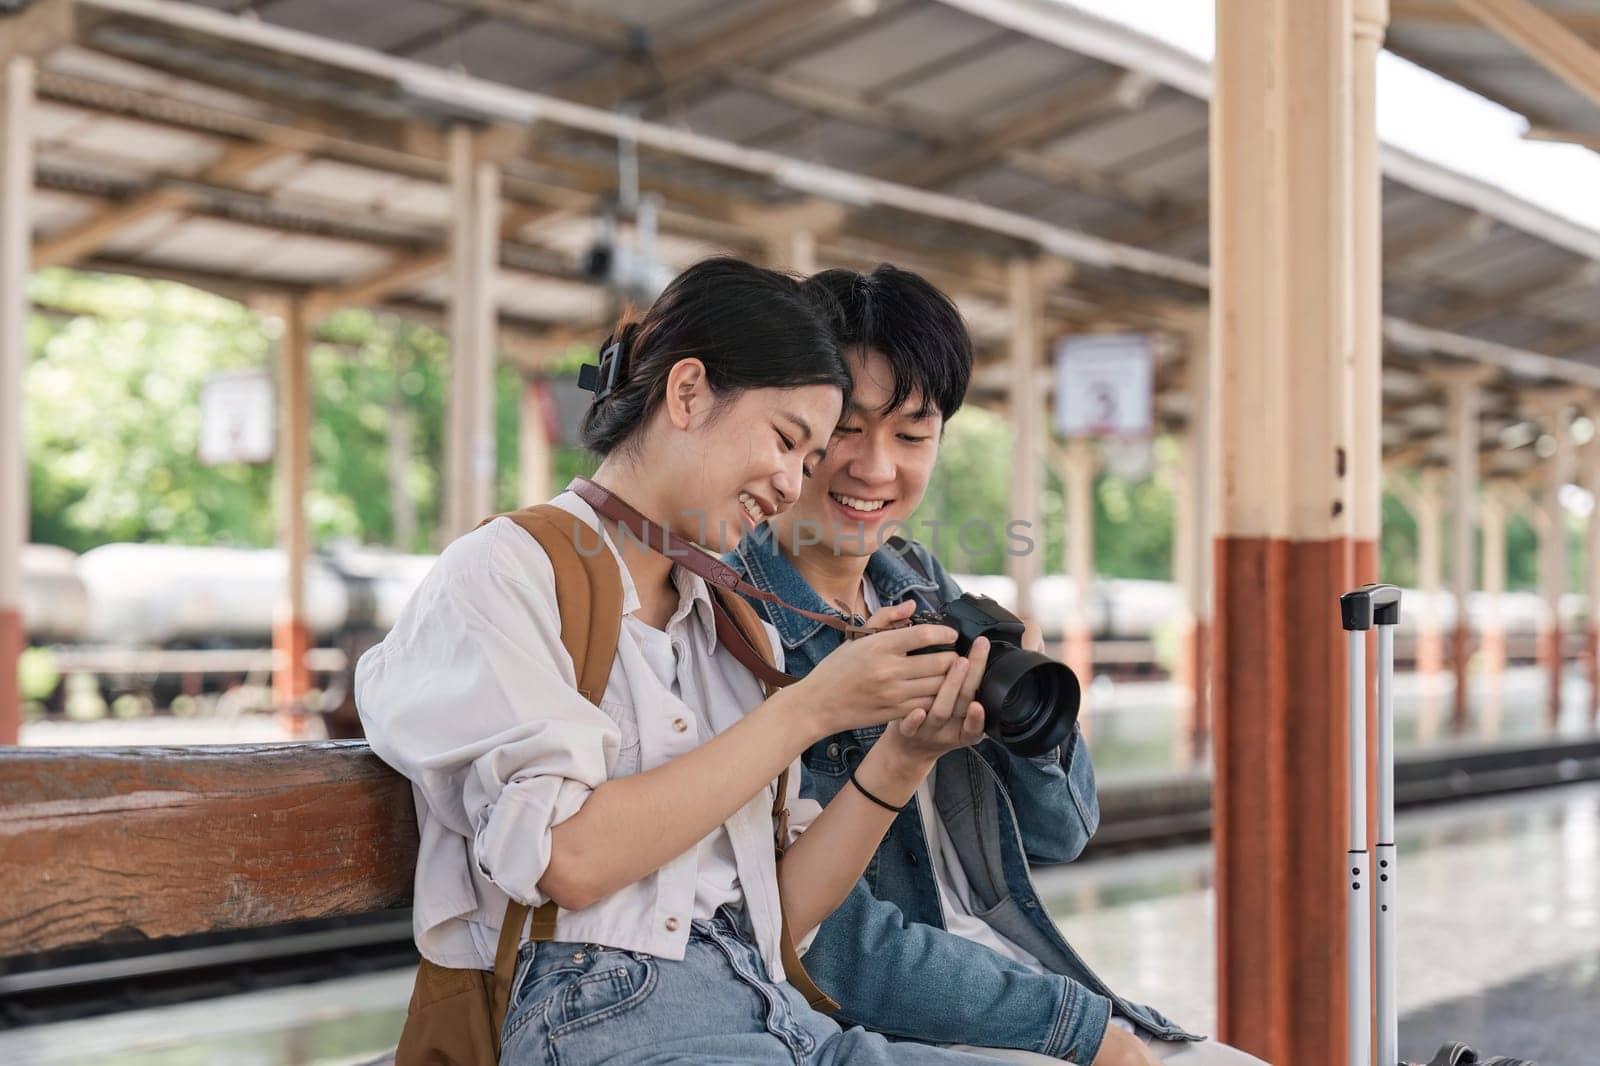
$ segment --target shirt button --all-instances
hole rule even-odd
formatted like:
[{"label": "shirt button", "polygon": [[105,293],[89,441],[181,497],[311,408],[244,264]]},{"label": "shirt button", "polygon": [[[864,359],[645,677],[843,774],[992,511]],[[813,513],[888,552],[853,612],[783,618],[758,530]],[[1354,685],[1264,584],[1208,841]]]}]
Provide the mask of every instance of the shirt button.
[{"label": "shirt button", "polygon": [[680,717],[673,720],[672,727],[677,732],[682,733],[687,730],[688,724],[684,718]]},{"label": "shirt button", "polygon": [[665,921],[665,927],[668,932],[676,932],[680,925],[679,920],[675,917],[668,917]]}]

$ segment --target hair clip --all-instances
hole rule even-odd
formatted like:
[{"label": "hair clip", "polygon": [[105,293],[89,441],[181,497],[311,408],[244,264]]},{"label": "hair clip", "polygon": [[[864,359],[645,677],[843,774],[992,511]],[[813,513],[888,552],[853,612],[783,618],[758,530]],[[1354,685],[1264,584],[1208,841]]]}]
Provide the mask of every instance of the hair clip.
[{"label": "hair clip", "polygon": [[579,369],[578,387],[595,393],[594,403],[598,403],[605,399],[616,387],[621,361],[621,342],[614,341],[600,353],[598,364],[586,364]]}]

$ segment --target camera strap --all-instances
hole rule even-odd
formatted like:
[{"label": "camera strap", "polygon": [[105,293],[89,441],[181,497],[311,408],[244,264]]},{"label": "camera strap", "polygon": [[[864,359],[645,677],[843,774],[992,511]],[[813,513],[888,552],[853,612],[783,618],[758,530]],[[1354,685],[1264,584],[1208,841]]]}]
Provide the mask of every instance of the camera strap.
[{"label": "camera strap", "polygon": [[[589,479],[578,477],[572,482],[571,489],[593,507],[598,514],[617,523],[644,546],[665,556],[706,580],[715,588],[737,593],[772,604],[840,631],[849,640],[880,630],[853,624],[838,617],[797,607],[743,580],[736,571],[714,555],[647,518],[614,493]],[[797,680],[766,663],[745,637],[741,629],[730,620],[715,594],[712,603],[719,640],[749,669],[768,684],[783,686]]]}]

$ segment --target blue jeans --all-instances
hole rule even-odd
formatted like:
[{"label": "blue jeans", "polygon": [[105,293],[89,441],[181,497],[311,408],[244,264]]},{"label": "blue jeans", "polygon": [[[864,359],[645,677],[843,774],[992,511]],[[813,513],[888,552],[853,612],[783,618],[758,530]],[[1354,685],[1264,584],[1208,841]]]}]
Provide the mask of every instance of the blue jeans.
[{"label": "blue jeans", "polygon": [[597,945],[566,942],[524,943],[503,1032],[500,1066],[589,1066],[593,1064],[791,1064],[795,1066],[918,1064],[953,1066],[993,1066],[993,1059],[912,1043],[895,1043],[860,1027],[844,1030],[828,1016],[812,1009],[790,984],[770,981],[758,952],[732,913],[726,907],[711,920],[695,920],[682,962]]}]

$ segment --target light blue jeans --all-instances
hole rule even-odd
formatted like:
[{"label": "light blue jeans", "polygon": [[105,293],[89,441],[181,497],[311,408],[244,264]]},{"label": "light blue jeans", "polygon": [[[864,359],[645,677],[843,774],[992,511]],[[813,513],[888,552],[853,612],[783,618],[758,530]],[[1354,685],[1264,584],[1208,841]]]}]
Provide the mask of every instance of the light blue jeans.
[{"label": "light blue jeans", "polygon": [[596,945],[557,941],[523,944],[503,1034],[500,1066],[597,1066],[601,1064],[789,1064],[795,1066],[926,1064],[933,1066],[993,1066],[993,1059],[914,1043],[893,1043],[860,1027],[844,1030],[828,1016],[812,1009],[790,984],[771,982],[757,949],[726,907],[710,920],[695,920],[682,962]]}]

